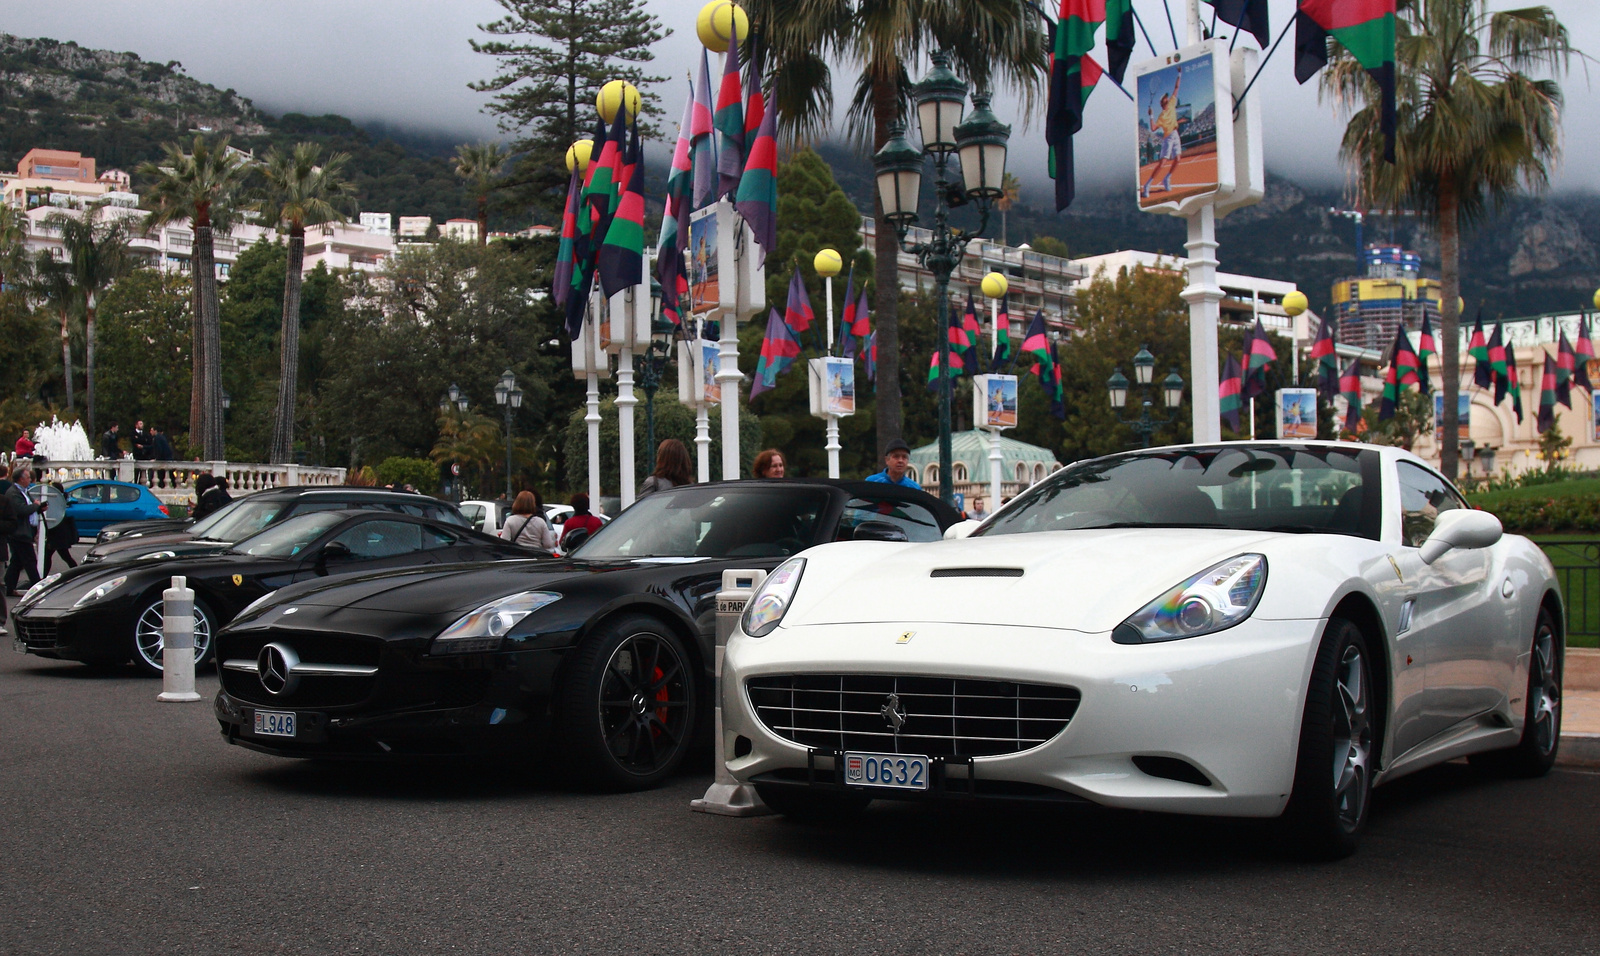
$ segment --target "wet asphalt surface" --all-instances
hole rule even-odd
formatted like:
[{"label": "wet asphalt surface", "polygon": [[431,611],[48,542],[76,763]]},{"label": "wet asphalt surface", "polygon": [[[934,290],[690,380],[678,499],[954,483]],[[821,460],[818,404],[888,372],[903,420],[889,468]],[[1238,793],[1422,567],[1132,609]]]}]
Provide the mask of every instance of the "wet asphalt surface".
[{"label": "wet asphalt surface", "polygon": [[1366,844],[1351,860],[1313,866],[1286,857],[1261,825],[1099,810],[932,809],[881,803],[851,824],[813,828],[775,818],[729,819],[690,813],[687,805],[711,780],[707,758],[653,793],[601,795],[573,791],[541,767],[481,764],[325,765],[283,760],[225,745],[210,712],[216,677],[202,673],[203,704],[158,704],[159,681],[15,655],[6,641],[0,662],[0,953],[1184,953],[1569,953],[1600,952],[1600,774],[1561,769],[1540,781],[1489,781],[1462,764],[1446,765],[1378,790]]}]

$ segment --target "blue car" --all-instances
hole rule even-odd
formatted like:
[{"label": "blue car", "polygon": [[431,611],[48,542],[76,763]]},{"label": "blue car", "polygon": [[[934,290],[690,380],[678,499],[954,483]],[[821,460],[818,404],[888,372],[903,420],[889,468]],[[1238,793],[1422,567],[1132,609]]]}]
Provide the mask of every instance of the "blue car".
[{"label": "blue car", "polygon": [[100,479],[91,479],[65,486],[68,516],[74,519],[80,537],[96,537],[106,524],[124,521],[170,518],[169,510],[145,485]]}]

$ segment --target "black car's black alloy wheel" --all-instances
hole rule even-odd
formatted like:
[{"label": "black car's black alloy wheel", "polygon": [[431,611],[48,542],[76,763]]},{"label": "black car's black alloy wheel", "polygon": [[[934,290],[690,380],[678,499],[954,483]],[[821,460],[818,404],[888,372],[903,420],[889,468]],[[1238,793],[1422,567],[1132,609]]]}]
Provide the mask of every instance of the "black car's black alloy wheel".
[{"label": "black car's black alloy wheel", "polygon": [[603,624],[575,651],[561,691],[559,735],[573,770],[590,782],[609,789],[639,789],[656,785],[676,768],[690,745],[696,712],[695,671],[680,639],[662,621],[643,615],[627,615]]},{"label": "black car's black alloy wheel", "polygon": [[[164,631],[164,602],[158,595],[143,607],[135,621],[133,638],[134,648],[133,661],[141,671],[158,676],[163,673]],[[207,661],[211,651],[213,631],[213,619],[208,607],[197,598],[194,605],[194,659],[197,666]]]}]

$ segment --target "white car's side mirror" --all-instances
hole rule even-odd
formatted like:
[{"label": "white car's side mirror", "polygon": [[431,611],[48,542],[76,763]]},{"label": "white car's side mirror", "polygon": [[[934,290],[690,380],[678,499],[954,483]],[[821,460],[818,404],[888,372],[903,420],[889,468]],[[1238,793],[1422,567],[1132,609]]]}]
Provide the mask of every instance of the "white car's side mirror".
[{"label": "white car's side mirror", "polygon": [[1432,532],[1420,548],[1419,558],[1426,564],[1430,564],[1450,550],[1456,548],[1475,549],[1489,547],[1499,541],[1503,533],[1502,524],[1496,516],[1484,511],[1459,509],[1445,512],[1440,515]]},{"label": "white car's side mirror", "polygon": [[971,535],[984,522],[968,519],[959,522],[946,529],[943,535],[944,540],[954,540],[963,539]]}]

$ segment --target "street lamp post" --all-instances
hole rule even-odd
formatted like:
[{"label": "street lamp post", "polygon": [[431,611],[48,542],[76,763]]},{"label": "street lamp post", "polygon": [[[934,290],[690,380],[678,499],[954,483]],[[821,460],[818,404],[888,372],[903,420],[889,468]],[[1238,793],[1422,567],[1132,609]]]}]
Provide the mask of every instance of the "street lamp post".
[{"label": "street lamp post", "polygon": [[[983,91],[973,95],[973,113],[963,123],[962,114],[969,86],[949,69],[949,56],[941,51],[932,54],[933,68],[913,89],[922,144],[921,153],[906,140],[904,124],[891,122],[889,140],[874,156],[877,185],[885,219],[892,225],[903,250],[914,255],[934,276],[938,306],[939,392],[939,469],[942,500],[953,504],[951,429],[951,389],[949,342],[949,280],[964,253],[967,243],[987,230],[990,202],[1002,195],[1009,128],[989,110],[989,95]],[[926,242],[908,243],[904,240],[911,225],[916,221],[924,154],[933,158],[935,170],[934,225]],[[977,204],[981,222],[975,232],[950,227],[949,208],[971,201]],[[959,152],[960,183],[949,180],[950,156]]]},{"label": "street lamp post", "polygon": [[512,420],[514,410],[520,408],[524,394],[522,389],[516,383],[515,376],[511,369],[506,369],[495,386],[494,391],[496,403],[504,408],[504,425],[506,452],[506,499],[508,503],[512,500],[512,476],[513,466],[512,443]]},{"label": "street lamp post", "polygon": [[[1153,403],[1149,393],[1152,382],[1155,358],[1145,346],[1133,358],[1136,382],[1141,392],[1140,416],[1132,419],[1118,417],[1119,422],[1130,427],[1140,436],[1143,447],[1150,447],[1152,433],[1177,421],[1175,413],[1183,400],[1184,381],[1174,368],[1161,384],[1162,397],[1165,407],[1174,414],[1164,419],[1155,419],[1151,413]],[[1108,398],[1112,408],[1119,411],[1125,407],[1130,383],[1118,366],[1107,381]]]},{"label": "street lamp post", "polygon": [[661,314],[662,292],[659,282],[651,278],[651,332],[650,343],[643,358],[643,364],[640,370],[639,380],[646,397],[646,439],[647,473],[653,473],[656,465],[656,441],[654,407],[654,400],[661,381],[661,377],[672,351],[672,338],[677,326]]},{"label": "street lamp post", "polygon": [[[456,383],[452,382],[445,393],[439,398],[438,405],[441,416],[448,416],[453,411],[463,416],[469,407],[469,400]],[[459,463],[452,463],[452,483],[455,489],[455,495],[458,505],[461,499]]]}]

